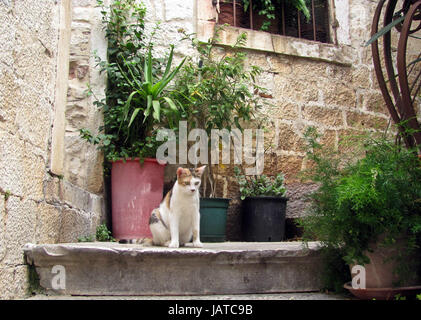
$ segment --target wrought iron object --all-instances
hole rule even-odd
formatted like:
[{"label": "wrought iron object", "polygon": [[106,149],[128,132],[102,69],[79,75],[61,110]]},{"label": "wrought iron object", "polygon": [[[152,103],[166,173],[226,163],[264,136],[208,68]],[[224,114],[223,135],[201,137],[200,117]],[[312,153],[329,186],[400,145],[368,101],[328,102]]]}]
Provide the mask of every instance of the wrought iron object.
[{"label": "wrought iron object", "polygon": [[[417,147],[419,155],[421,151],[421,127],[416,115],[415,105],[417,96],[419,95],[421,86],[421,52],[418,56],[416,60],[407,62],[407,57],[408,39],[413,39],[421,41],[421,39],[413,34],[421,29],[421,0],[404,0],[401,9],[397,8],[398,0],[380,0],[376,9],[373,20],[371,34],[372,37],[379,32],[379,25],[383,9],[385,9],[382,29],[394,22],[398,23],[393,27],[398,33],[399,38],[396,59],[396,64],[394,64],[393,48],[392,43],[392,29],[377,40],[371,43],[373,60],[375,71],[382,94],[389,112],[394,123],[397,124],[406,146],[410,148]],[[383,51],[384,65],[382,66],[380,55],[380,39],[383,39]]]}]

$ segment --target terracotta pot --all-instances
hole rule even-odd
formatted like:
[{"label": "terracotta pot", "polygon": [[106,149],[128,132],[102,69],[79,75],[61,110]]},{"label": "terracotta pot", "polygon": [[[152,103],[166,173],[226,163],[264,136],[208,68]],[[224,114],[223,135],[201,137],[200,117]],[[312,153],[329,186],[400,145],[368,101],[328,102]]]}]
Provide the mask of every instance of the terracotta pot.
[{"label": "terracotta pot", "polygon": [[113,237],[117,239],[135,239],[152,236],[149,227],[149,219],[151,211],[159,205],[163,197],[164,173],[164,165],[159,164],[156,159],[152,159],[146,158],[142,166],[137,159],[128,160],[124,162],[120,160],[112,163],[111,180],[112,206],[112,223]]},{"label": "terracotta pot", "polygon": [[[365,253],[370,260],[369,264],[364,265],[366,273],[366,288],[391,288],[395,287],[399,280],[399,275],[394,273],[394,271],[401,261],[395,259],[399,253],[406,251],[407,238],[403,237],[397,239],[395,244],[391,246],[382,246],[378,244],[383,242],[384,237],[380,236],[376,244],[371,245],[370,248],[373,252],[367,252]],[[420,279],[418,278],[416,270],[413,270],[413,277],[407,280],[406,285],[411,286],[420,284]],[[413,258],[409,259],[411,261],[415,261],[420,258],[418,252]],[[354,265],[350,265],[350,270],[351,270]]]},{"label": "terracotta pot", "polygon": [[348,290],[356,297],[360,299],[366,300],[370,300],[374,299],[379,300],[395,300],[396,295],[400,295],[404,297],[413,297],[421,292],[421,286],[402,287],[392,288],[378,288],[356,289],[352,288],[351,282],[344,284],[344,288]]}]

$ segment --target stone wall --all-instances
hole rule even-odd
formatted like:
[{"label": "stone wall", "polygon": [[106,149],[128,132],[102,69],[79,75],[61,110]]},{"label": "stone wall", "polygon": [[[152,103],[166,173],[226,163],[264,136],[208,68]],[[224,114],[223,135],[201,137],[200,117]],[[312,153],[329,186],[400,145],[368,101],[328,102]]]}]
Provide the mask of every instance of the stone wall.
[{"label": "stone wall", "polygon": [[[95,54],[105,60],[106,54],[106,44],[102,27],[100,9],[96,7],[96,0],[73,0],[70,45],[68,89],[66,112],[64,174],[65,179],[77,186],[95,194],[100,194],[103,190],[102,164],[103,160],[102,154],[97,152],[96,147],[87,143],[80,138],[79,129],[87,128],[96,133],[102,121],[101,112],[92,104],[95,98],[101,99],[104,95],[105,77],[99,74],[99,69],[95,67]],[[92,89],[95,95],[87,96],[88,84]]]},{"label": "stone wall", "polygon": [[[60,129],[55,118],[55,112],[62,106],[58,104],[58,75],[66,69],[63,65],[59,65],[59,56],[64,56],[59,45],[61,34],[71,31],[63,28],[63,18],[72,14],[67,10],[71,5],[67,0],[59,1],[1,0],[0,5],[0,24],[6,26],[0,34],[0,281],[0,298],[21,298],[28,292],[28,270],[24,260],[22,246],[28,242],[41,243],[74,242],[80,236],[93,234],[103,214],[101,162],[95,150],[80,149],[81,156],[91,159],[91,163],[100,163],[89,172],[80,175],[80,179],[75,179],[67,168],[64,174],[56,174],[51,170],[52,144],[52,128],[60,135]],[[92,106],[85,105],[95,122],[100,121],[100,117],[93,115]],[[73,124],[70,120],[65,131],[67,136]],[[72,101],[71,94],[68,102]]]}]

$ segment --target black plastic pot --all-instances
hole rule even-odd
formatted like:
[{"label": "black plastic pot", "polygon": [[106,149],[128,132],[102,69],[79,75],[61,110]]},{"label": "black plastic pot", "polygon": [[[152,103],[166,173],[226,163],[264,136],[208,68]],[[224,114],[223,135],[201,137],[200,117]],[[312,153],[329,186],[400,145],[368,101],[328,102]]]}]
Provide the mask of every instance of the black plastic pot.
[{"label": "black plastic pot", "polygon": [[281,241],[284,239],[285,229],[285,221],[287,198],[283,197],[272,197],[262,196],[260,197],[248,197],[243,200],[242,205],[242,231],[244,240],[251,242],[266,242]]}]

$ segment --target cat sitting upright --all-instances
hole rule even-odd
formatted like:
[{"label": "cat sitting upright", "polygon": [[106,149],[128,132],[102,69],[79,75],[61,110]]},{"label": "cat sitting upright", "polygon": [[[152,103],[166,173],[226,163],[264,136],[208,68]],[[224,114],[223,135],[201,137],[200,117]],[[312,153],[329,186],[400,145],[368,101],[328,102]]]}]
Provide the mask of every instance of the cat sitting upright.
[{"label": "cat sitting upright", "polygon": [[[177,168],[177,180],[172,188],[166,195],[158,208],[153,210],[150,217],[149,224],[153,237],[151,241],[153,245],[163,246],[167,246],[171,248],[177,248],[184,245],[192,240],[194,247],[202,247],[200,240],[200,235],[199,188],[201,184],[201,178],[206,166],[203,166],[195,169]],[[143,240],[142,243],[147,243]]]}]

